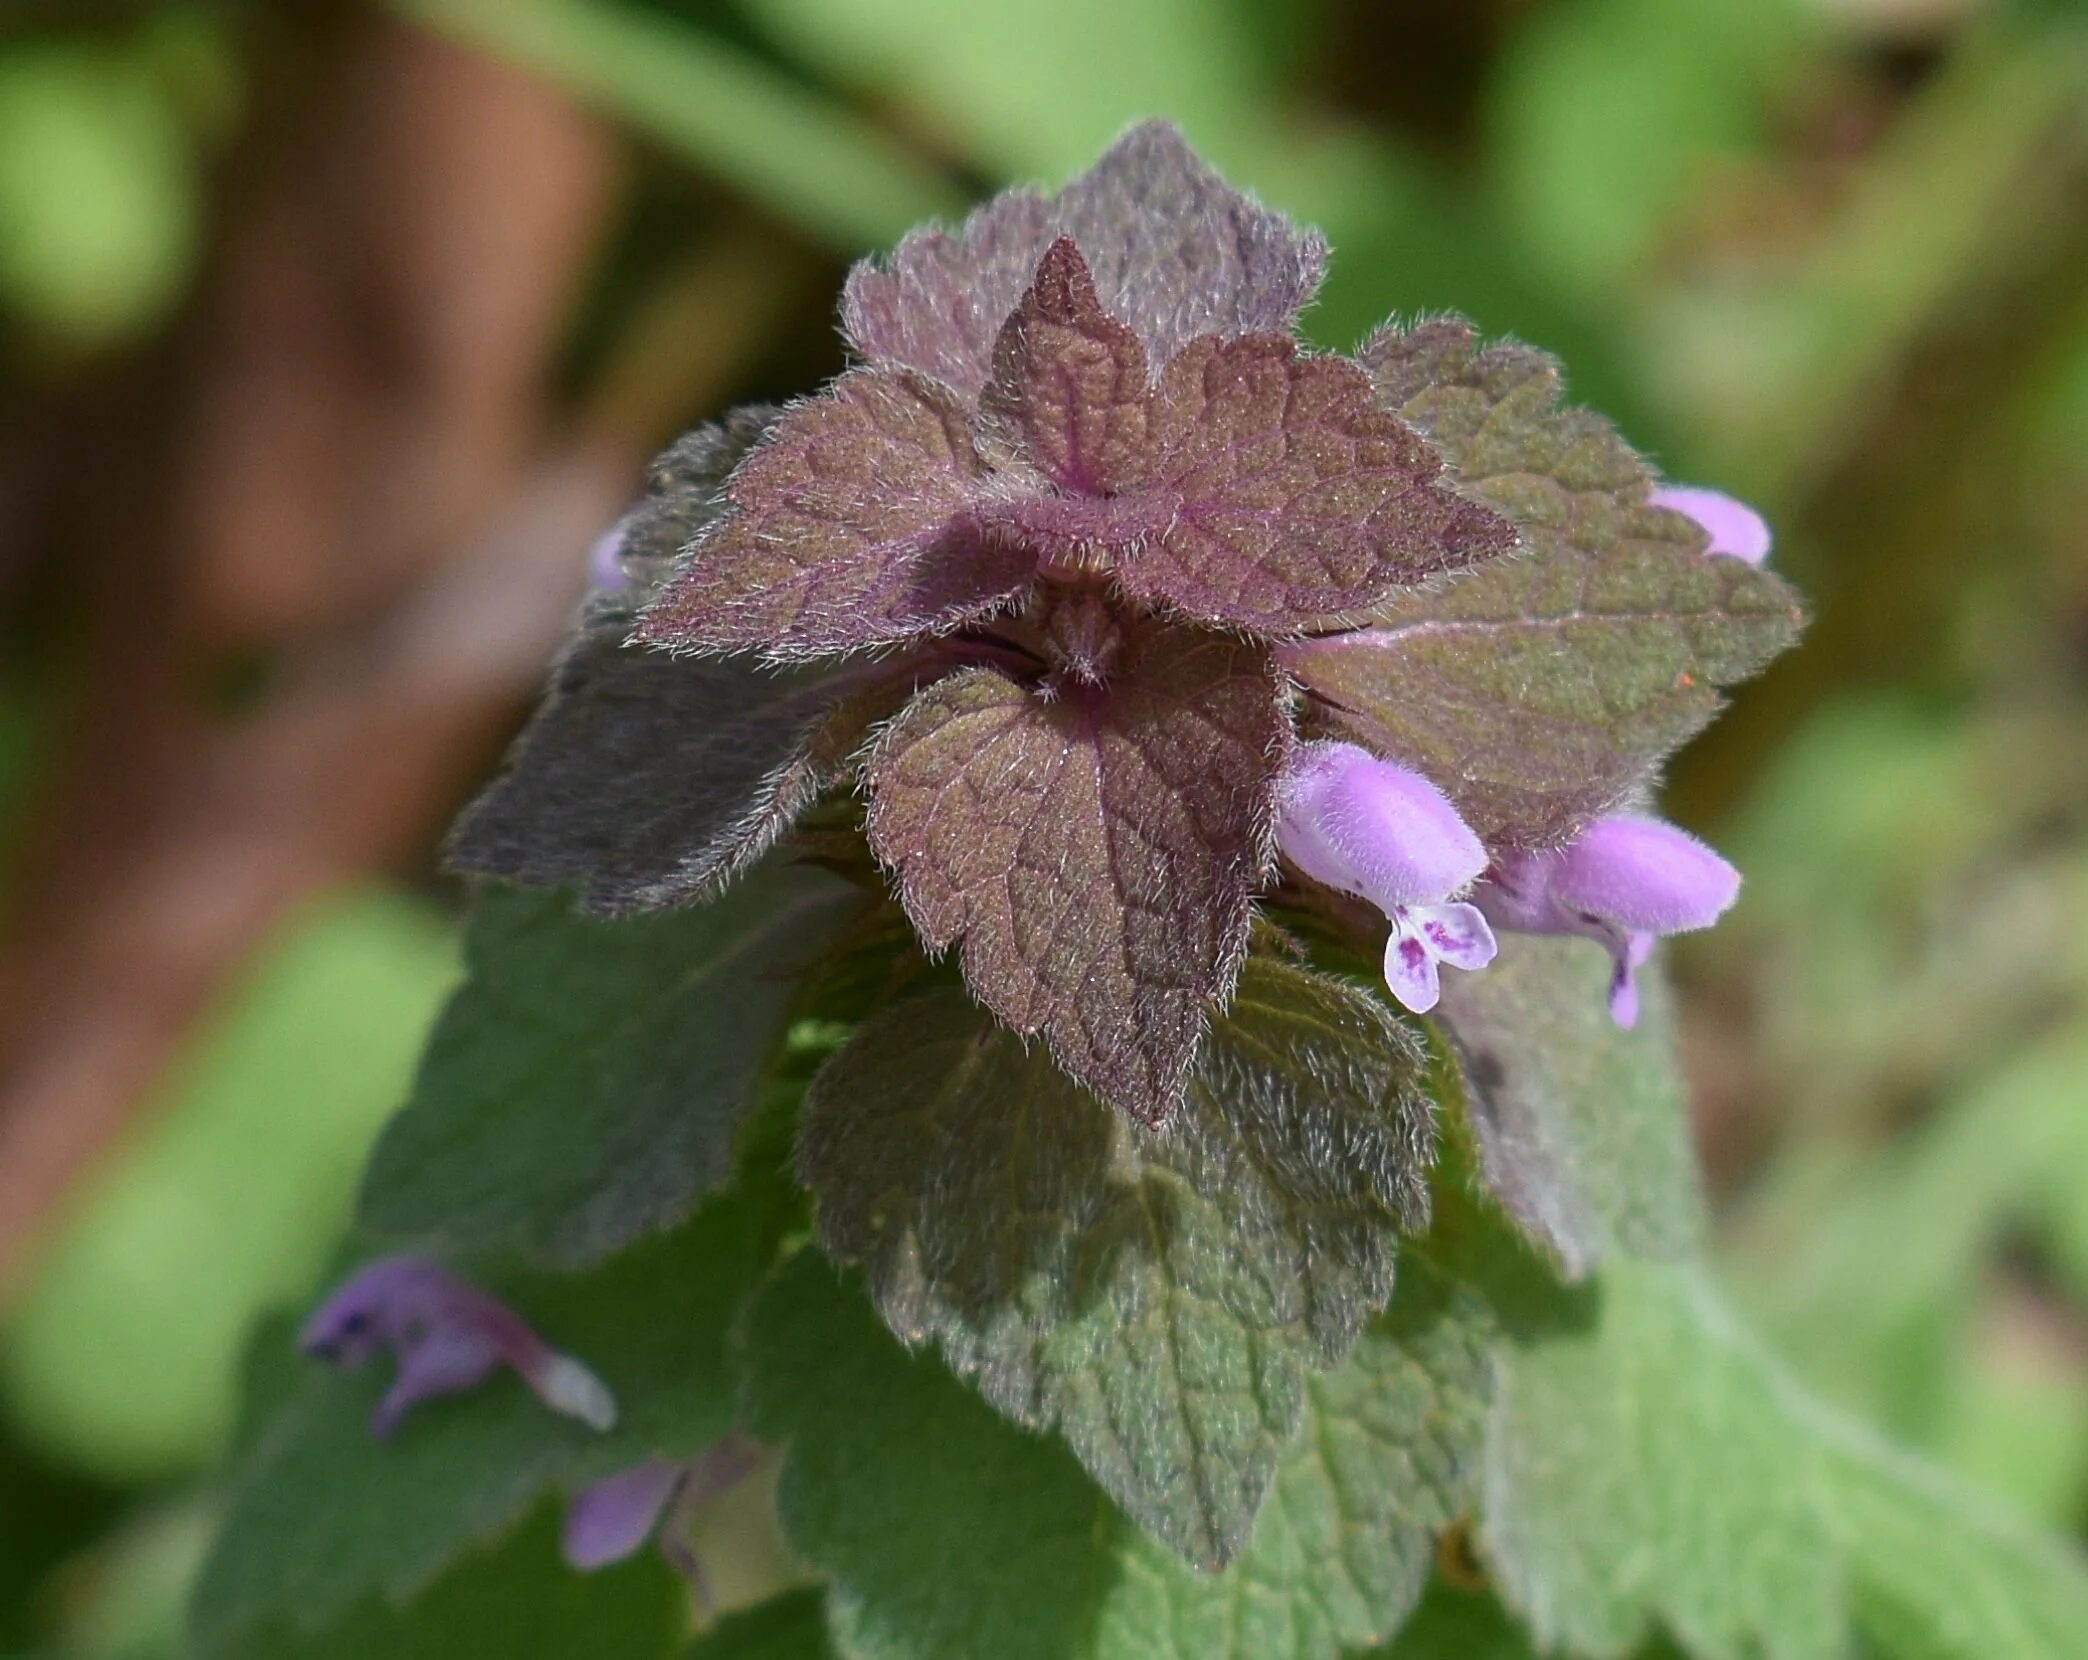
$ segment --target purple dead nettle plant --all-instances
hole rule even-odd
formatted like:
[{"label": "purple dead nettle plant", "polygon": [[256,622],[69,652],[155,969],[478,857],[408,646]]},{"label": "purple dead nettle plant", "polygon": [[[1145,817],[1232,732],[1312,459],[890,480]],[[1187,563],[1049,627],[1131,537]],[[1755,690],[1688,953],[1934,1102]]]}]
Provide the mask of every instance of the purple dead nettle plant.
[{"label": "purple dead nettle plant", "polygon": [[[1650,787],[1652,765],[1715,708],[1715,683],[1751,669],[1795,616],[1786,593],[1755,590],[1762,639],[1625,667],[1655,677],[1618,733],[1544,710],[1602,668],[1599,611],[1576,636],[1570,606],[1497,643],[1475,627],[1458,663],[1442,664],[1461,605],[1521,604],[1534,579],[1566,592],[1585,541],[1635,540],[1633,581],[1674,587],[1678,561],[1705,562],[1704,492],[1654,496],[1655,479],[1598,418],[1559,408],[1549,361],[1515,346],[1482,350],[1454,319],[1380,332],[1353,358],[1309,352],[1292,333],[1324,269],[1325,243],[1227,187],[1163,124],[1137,128],[1056,198],[1019,190],[990,201],[955,231],[923,230],[849,277],[842,322],[860,361],[819,396],[707,428],[662,458],[651,497],[597,550],[594,625],[565,659],[555,699],[453,844],[463,869],[525,882],[573,884],[588,907],[613,913],[700,898],[747,866],[821,793],[853,782],[867,802],[866,840],[929,951],[956,950],[973,995],[1105,1100],[1152,1127],[1169,1120],[1208,1022],[1236,983],[1256,902],[1284,880],[1327,883],[1383,901],[1394,994],[1426,1009],[1440,962],[1476,970],[1491,951],[1487,928],[1555,922],[1469,895],[1476,870],[1407,897],[1358,885],[1364,865],[1399,858],[1400,814],[1315,835],[1305,797],[1336,755],[1385,763],[1429,821],[1507,872],[1523,852],[1550,852]],[[1578,446],[1588,476],[1483,476],[1490,433],[1459,431],[1479,401],[1505,441]],[[1514,803],[1499,790],[1500,746],[1542,744],[1557,726],[1553,800]],[[1492,723],[1472,721],[1470,677],[1539,671]],[[1715,606],[1732,585],[1712,579],[1696,603]]]},{"label": "purple dead nettle plant", "polygon": [[[1575,935],[1610,959],[1609,1013],[1630,1026],[1655,938],[1708,925],[1734,901],[1740,877],[1712,850],[1649,814],[1662,762],[1795,635],[1801,617],[1753,512],[1711,490],[1665,486],[1601,416],[1565,405],[1552,360],[1443,316],[1378,330],[1350,357],[1309,351],[1294,335],[1328,258],[1324,242],[1230,188],[1166,124],[1145,124],[1055,196],[1018,189],[851,272],[841,314],[855,363],[816,397],[730,413],[660,456],[643,499],[589,551],[590,591],[543,706],[451,840],[452,863],[477,878],[568,893],[583,911],[614,918],[708,901],[795,832],[798,851],[898,901],[803,949],[802,970],[881,951],[877,1001],[809,1086],[796,1158],[828,1254],[861,1268],[885,1321],[910,1344],[932,1342],[1006,1414],[1058,1432],[1137,1521],[1206,1567],[1239,1550],[1300,1410],[1304,1370],[1334,1366],[1392,1290],[1392,1239],[1426,1223],[1436,1052],[1486,1135],[1486,1092],[1548,1071],[1503,1031],[1557,1031],[1592,983],[1502,974],[1524,934]],[[391,1342],[402,1358],[379,1428],[418,1399],[472,1386],[505,1360],[561,1411],[609,1397],[540,1384],[549,1349],[515,1314],[431,1267],[395,1262],[364,1271],[315,1317],[309,1347],[335,1359]],[[565,1548],[583,1566],[624,1556],[745,1462],[737,1443],[638,1460],[570,1501]],[[1187,1387],[1161,1411],[1143,1391],[1170,1366],[1149,1324],[1190,1283],[1210,1366],[1256,1380],[1253,1408]],[[1328,931],[1381,956],[1389,1005],[1309,967]],[[672,1096],[682,1080],[624,1078],[607,1104],[574,1079],[575,1109],[616,1119],[633,1087]],[[744,1101],[694,1113],[724,1165]],[[925,956],[954,955],[973,1001],[898,946],[909,924]],[[628,1185],[664,1226],[650,1171]],[[1149,1192],[1165,1194],[1170,1230],[1149,1229]],[[511,1017],[492,975],[479,1002]]]}]

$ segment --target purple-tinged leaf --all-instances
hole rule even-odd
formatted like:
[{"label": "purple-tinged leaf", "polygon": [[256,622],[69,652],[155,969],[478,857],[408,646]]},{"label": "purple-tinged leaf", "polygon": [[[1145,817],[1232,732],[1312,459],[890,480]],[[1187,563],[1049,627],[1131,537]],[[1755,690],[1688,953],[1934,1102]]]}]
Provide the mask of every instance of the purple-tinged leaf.
[{"label": "purple-tinged leaf", "polygon": [[1038,260],[1059,234],[1075,239],[1093,271],[1103,306],[1139,335],[1152,362],[1165,362],[1197,335],[1289,330],[1319,284],[1328,252],[1323,238],[1254,203],[1203,163],[1173,125],[1155,120],[1133,128],[1055,200],[1030,191],[1009,192],[976,209],[955,234],[937,227],[911,234],[884,263],[865,261],[850,274],[842,307],[848,340],[863,357],[928,374],[971,401],[992,379],[997,335],[1033,278]]},{"label": "purple-tinged leaf", "polygon": [[1006,603],[1024,587],[1034,566],[1031,557],[1006,538],[984,539],[963,515],[984,473],[966,417],[936,385],[912,375],[862,369],[843,376],[827,393],[794,406],[735,472],[728,487],[731,515],[699,539],[639,621],[642,642],[676,651],[715,653],[759,650],[778,660],[887,644],[959,626]]},{"label": "purple-tinged leaf", "polygon": [[558,667],[550,696],[516,744],[503,774],[463,815],[446,850],[452,869],[538,887],[570,886],[584,909],[608,915],[703,900],[742,873],[836,779],[868,726],[905,694],[904,680],[865,671],[765,670],[740,662],[693,661],[622,643],[622,628],[595,626],[573,643]]},{"label": "purple-tinged leaf", "polygon": [[1423,430],[1455,472],[1459,489],[1516,521],[1528,556],[1494,562],[1446,585],[1393,595],[1359,632],[1285,648],[1281,656],[1337,731],[1432,777],[1489,845],[1555,846],[1639,791],[1660,759],[1699,730],[1719,708],[1718,689],[1752,674],[1793,640],[1802,617],[1794,595],[1775,575],[1737,560],[1707,558],[1704,531],[1683,515],[1648,504],[1653,474],[1605,420],[1589,411],[1560,407],[1557,365],[1541,353],[1513,344],[1480,349],[1468,324],[1443,318],[1379,334],[1362,352],[1383,404]]},{"label": "purple-tinged leaf", "polygon": [[1246,946],[1251,895],[1270,863],[1274,788],[1287,726],[1265,652],[1235,639],[1153,628],[1125,645],[1106,687],[1067,686],[1050,699],[986,668],[968,671],[931,687],[888,730],[868,764],[869,834],[923,940],[934,950],[962,941],[965,976],[975,994],[1014,1031],[1043,1034],[1060,1066],[1111,1104],[1154,1126],[1172,1114],[1210,1012],[1228,996]]},{"label": "purple-tinged leaf", "polygon": [[904,694],[904,670],[763,672],[747,664],[688,660],[625,643],[634,615],[686,546],[721,517],[725,478],[765,432],[776,411],[750,407],[684,436],[653,462],[647,494],[621,527],[617,565],[623,585],[591,596],[578,631],[557,666],[545,701],[514,747],[502,774],[463,815],[447,849],[454,869],[533,886],[572,886],[582,907],[608,915],[706,898],[757,858],[837,775],[862,733]]},{"label": "purple-tinged leaf", "polygon": [[648,469],[646,493],[622,524],[617,564],[627,583],[626,591],[643,599],[659,589],[676,559],[726,511],[725,485],[734,469],[761,441],[785,411],[774,404],[742,406],[681,436],[655,458]]},{"label": "purple-tinged leaf", "polygon": [[1513,527],[1486,508],[1453,494],[1438,478],[1442,463],[1426,441],[1405,422],[1377,407],[1367,375],[1344,359],[1303,356],[1288,338],[1260,333],[1232,340],[1200,337],[1167,366],[1155,399],[1155,458],[1147,493],[1166,504],[1146,515],[1159,528],[1122,562],[1121,581],[1138,598],[1168,604],[1201,620],[1268,633],[1295,634],[1360,618],[1392,591],[1508,550],[1516,542]]},{"label": "purple-tinged leaf", "polygon": [[1326,977],[1258,956],[1246,963],[1232,1007],[1215,1021],[1181,1108],[1163,1135],[1151,1135],[1090,1099],[1041,1053],[1000,1029],[947,978],[886,1008],[826,1065],[807,1096],[799,1164],[817,1199],[821,1240],[837,1261],[863,1264],[880,1313],[905,1342],[929,1341],[1005,1415],[1062,1436],[1086,1468],[1134,1518],[1200,1567],[1221,1565],[1241,1548],[1303,1408],[1308,1374],[1336,1364],[1392,1288],[1396,1237],[1425,1225],[1432,1122],[1422,1045],[1378,1000]]},{"label": "purple-tinged leaf", "polygon": [[843,294],[841,321],[850,344],[865,358],[928,375],[968,400],[976,400],[991,377],[995,347],[1001,328],[1033,279],[1039,259],[1055,236],[1058,213],[1056,202],[1033,191],[1013,189],[976,208],[954,233],[936,225],[909,233],[883,262],[863,260],[850,273]]},{"label": "purple-tinged leaf", "polygon": [[1202,334],[1288,333],[1319,285],[1327,261],[1327,243],[1316,230],[1301,229],[1234,188],[1197,155],[1176,125],[1149,120],[1127,131],[1090,169],[1067,186],[1060,197],[1061,230],[1078,242],[1093,269],[1103,305],[1137,331],[1155,362],[1166,362]]},{"label": "purple-tinged leaf", "polygon": [[1062,237],[1048,248],[1031,286],[1001,332],[995,350],[994,377],[981,402],[986,425],[1063,491],[1106,496],[1142,483],[1147,467],[1150,410],[1146,355],[1135,334],[1101,308],[1088,267],[1074,243]]}]

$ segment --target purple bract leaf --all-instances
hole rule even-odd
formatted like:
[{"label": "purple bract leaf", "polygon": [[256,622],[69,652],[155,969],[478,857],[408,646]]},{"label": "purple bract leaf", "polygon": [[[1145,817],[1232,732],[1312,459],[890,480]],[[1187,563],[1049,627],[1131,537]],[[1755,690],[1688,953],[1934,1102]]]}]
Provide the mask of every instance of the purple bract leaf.
[{"label": "purple bract leaf", "polygon": [[1104,308],[1135,331],[1153,362],[1165,362],[1197,335],[1288,330],[1317,287],[1327,259],[1325,239],[1254,203],[1200,160],[1175,126],[1152,121],[1133,128],[1055,200],[1025,190],[1004,194],[975,211],[956,233],[934,228],[910,235],[884,263],[864,262],[849,275],[842,316],[850,341],[863,356],[930,374],[967,399],[977,397],[992,376],[997,332],[1032,280],[1037,261],[1057,235],[1073,237],[1092,268]]},{"label": "purple bract leaf", "polygon": [[1441,460],[1413,428],[1376,407],[1368,376],[1346,360],[1303,356],[1287,337],[1254,334],[1234,340],[1200,337],[1168,366],[1156,395],[1156,459],[1148,492],[1166,503],[1146,516],[1162,528],[1124,561],[1122,579],[1128,592],[1212,622],[1275,634],[1331,627],[1361,616],[1391,591],[1513,548],[1516,531],[1505,520],[1437,483]]},{"label": "purple bract leaf", "polygon": [[1110,495],[1143,482],[1149,459],[1147,358],[1135,334],[1101,308],[1087,264],[1073,242],[1062,237],[1047,250],[1032,285],[1002,330],[995,349],[994,378],[981,401],[985,421],[1049,480],[1067,492]]},{"label": "purple bract leaf", "polygon": [[1155,1126],[1172,1113],[1209,1014],[1229,993],[1246,945],[1251,893],[1269,863],[1274,788],[1287,726],[1265,653],[1240,641],[1157,628],[1128,644],[1106,688],[1073,686],[1048,699],[984,668],[945,680],[921,696],[890,729],[868,765],[871,845],[893,872],[908,913],[932,950],[963,940],[963,968],[972,991],[1015,1031],[1044,1034],[1059,1065],[1110,1103]]},{"label": "purple bract leaf", "polygon": [[779,660],[874,646],[948,629],[994,610],[1022,589],[1034,568],[1030,556],[1008,541],[984,539],[957,516],[971,499],[983,472],[965,414],[933,383],[905,374],[864,369],[844,376],[826,393],[792,408],[731,478],[731,516],[698,543],[639,622],[640,641],[673,650],[715,653],[760,650]]},{"label": "purple bract leaf", "polygon": [[1719,706],[1718,688],[1749,676],[1793,640],[1801,619],[1795,596],[1776,576],[1735,559],[1706,559],[1704,531],[1687,516],[1650,504],[1653,475],[1605,419],[1585,410],[1559,407],[1559,371],[1544,354],[1513,344],[1480,349],[1470,325],[1449,318],[1380,333],[1362,352],[1383,404],[1423,430],[1455,472],[1458,490],[1516,521],[1527,555],[1494,561],[1448,584],[1394,594],[1361,630],[1284,648],[1281,660],[1304,684],[1328,728],[1420,770],[1443,788],[1489,847],[1555,846],[1644,787],[1659,759],[1704,726]]}]

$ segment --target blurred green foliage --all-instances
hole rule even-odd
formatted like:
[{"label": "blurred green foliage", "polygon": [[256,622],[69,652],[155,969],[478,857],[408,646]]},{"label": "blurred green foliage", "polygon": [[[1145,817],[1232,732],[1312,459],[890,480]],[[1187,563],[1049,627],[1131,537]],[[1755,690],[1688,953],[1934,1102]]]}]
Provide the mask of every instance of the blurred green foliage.
[{"label": "blurred green foliage", "polygon": [[[1063,176],[1136,115],[1169,114],[1232,176],[1330,232],[1337,261],[1311,330],[1346,345],[1384,315],[1453,307],[1561,353],[1577,394],[1604,407],[1674,475],[1752,494],[1780,529],[1778,560],[1819,602],[1813,638],[1680,765],[1674,800],[1750,874],[1739,916],[1684,957],[1692,1064],[1732,1278],[1787,1360],[1836,1399],[2060,1528],[2088,1525],[2088,720],[2088,26],[2062,0],[580,0],[393,0],[393,13],[564,86],[622,135],[637,182],[578,315],[604,339],[643,321],[623,264],[641,230],[669,266],[750,221],[761,260],[853,257],[1009,178]],[[239,1343],[261,1310],[303,1297],[324,1265],[361,1160],[454,970],[448,929],[421,900],[367,891],[332,897],[289,922],[193,1032],[174,1074],[48,1236],[0,1328],[0,1640],[52,1660],[167,1656],[209,1500],[189,1485],[227,1432]],[[286,7],[180,2],[39,8],[0,40],[0,409],[31,409],[29,389],[150,352],[207,273],[256,104],[299,44]],[[18,843],[76,666],[61,629],[30,639],[0,619],[0,859]],[[778,375],[827,350],[825,295],[793,313]],[[1440,1596],[1401,1654],[1466,1623]]]}]

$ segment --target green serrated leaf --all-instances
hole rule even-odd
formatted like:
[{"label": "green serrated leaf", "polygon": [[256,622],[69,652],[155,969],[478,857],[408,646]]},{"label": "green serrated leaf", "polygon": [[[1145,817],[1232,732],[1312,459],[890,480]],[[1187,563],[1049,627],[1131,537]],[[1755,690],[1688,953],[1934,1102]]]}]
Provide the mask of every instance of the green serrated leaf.
[{"label": "green serrated leaf", "polygon": [[483,1276],[552,1344],[583,1359],[613,1389],[620,1410],[615,1430],[599,1435],[549,1412],[504,1373],[470,1396],[418,1406],[395,1437],[380,1445],[368,1433],[369,1413],[389,1374],[388,1362],[355,1376],[330,1372],[298,1357],[280,1326],[263,1333],[255,1360],[253,1436],[225,1524],[200,1579],[194,1619],[202,1648],[222,1653],[272,1621],[316,1628],[368,1596],[408,1597],[469,1549],[508,1532],[548,1488],[567,1491],[655,1455],[688,1457],[725,1433],[735,1419],[737,1383],[726,1340],[757,1271],[753,1207],[726,1196],[672,1234],[646,1242],[588,1274]]},{"label": "green serrated leaf", "polygon": [[1615,1262],[1603,1274],[1600,1317],[1583,1331],[1556,1331],[1507,1348],[1486,1456],[1480,1542],[1501,1591],[1542,1647],[1563,1646],[1591,1656],[1621,1655],[1659,1626],[1671,1630],[1694,1660],[1827,1660],[1847,1654],[1852,1629],[1885,1655],[1923,1660],[2067,1660],[2088,1628],[2088,1563],[2004,1517],[1936,1472],[1887,1450],[1809,1395],[1739,1326],[1699,1266]]},{"label": "green serrated leaf", "polygon": [[2088,1629],[2088,1567],[2077,1551],[2040,1536],[1934,1470],[1884,1446],[1850,1423],[1823,1415],[1814,1421],[1822,1446],[1824,1507],[1850,1573],[1859,1628],[1893,1660],[2058,1660],[2078,1653]]},{"label": "green serrated leaf", "polygon": [[1292,646],[1283,657],[1336,727],[1420,770],[1441,786],[1488,845],[1537,846],[1558,843],[1641,788],[1656,763],[1706,724],[1719,707],[1718,689],[1750,675],[1793,641],[1801,618],[1793,593],[1774,575],[1735,559],[1706,557],[1704,532],[1683,515],[1646,505],[1654,475],[1607,422],[1587,410],[1559,407],[1559,371],[1546,355],[1512,344],[1480,349],[1469,324],[1448,318],[1381,332],[1361,352],[1385,403],[1425,431],[1458,475],[1461,491],[1516,521],[1526,554],[1491,562],[1453,583],[1396,595],[1362,631]]},{"label": "green serrated leaf", "polygon": [[548,1506],[495,1550],[466,1559],[403,1605],[367,1598],[320,1631],[301,1630],[287,1620],[267,1625],[223,1652],[237,1660],[455,1660],[465,1656],[500,1656],[502,1660],[571,1660],[576,1654],[611,1656],[616,1660],[665,1660],[678,1652],[687,1624],[687,1591],[662,1558],[650,1552],[596,1574],[580,1575],[564,1567],[557,1555],[557,1519]]},{"label": "green serrated leaf", "polygon": [[1156,1135],[1105,1108],[944,980],[868,1022],[816,1081],[807,1099],[800,1164],[818,1199],[821,1238],[837,1260],[866,1263],[874,1298],[892,1329],[908,1342],[930,1341],[1000,1409],[1026,1426],[1057,1429],[1092,1475],[1134,1517],[1195,1563],[1223,1564],[1241,1549],[1302,1407],[1304,1373],[1336,1363],[1392,1288],[1394,1239],[1424,1218],[1430,1118],[1423,1057],[1411,1033],[1363,993],[1295,967],[1254,958],[1226,1015],[1214,1024],[1181,1111]]},{"label": "green serrated leaf", "polygon": [[683,1660],[831,1660],[835,1653],[828,1638],[824,1595],[818,1588],[796,1589],[747,1609],[726,1616],[684,1651]]},{"label": "green serrated leaf", "polygon": [[759,871],[712,905],[614,921],[580,916],[561,894],[486,889],[467,937],[468,977],[436,1028],[410,1100],[377,1145],[360,1200],[364,1228],[440,1252],[512,1251],[556,1265],[593,1263],[645,1233],[678,1222],[731,1171],[732,1141],[786,1024],[794,983],[845,915],[849,890],[838,880],[803,866]]},{"label": "green serrated leaf", "polygon": [[1845,1611],[1833,1540],[1813,1491],[1807,1434],[1764,1372],[1756,1351],[1694,1271],[1618,1262],[1604,1275],[1601,1314],[1592,1329],[1550,1336],[1504,1355],[1481,1502],[1481,1544],[1504,1594],[1543,1647],[1565,1646],[1589,1655],[1623,1655],[1663,1622],[1702,1658],[1766,1653],[1773,1660],[1832,1660],[1843,1652]]},{"label": "green serrated leaf", "polygon": [[1607,1012],[1608,958],[1592,941],[1512,935],[1486,973],[1448,976],[1437,1016],[1460,1062],[1463,1126],[1473,1145],[1480,1179],[1521,1227],[1573,1278],[1614,1254],[1672,1258],[1694,1249],[1701,1235],[1701,1207],[1685,1100],[1672,1053],[1671,1006],[1663,976],[1650,967],[1643,975],[1642,1018],[1631,1032],[1618,1029]]},{"label": "green serrated leaf", "polygon": [[853,1660],[1227,1660],[1333,1660],[1343,1647],[1370,1644],[1395,1630],[1428,1581],[1435,1535],[1468,1504],[1491,1374],[1485,1311],[1418,1262],[1405,1273],[1393,1309],[1370,1326],[1342,1370],[1307,1380],[1303,1431],[1286,1449],[1250,1546],[1225,1572],[1197,1572],[1143,1534],[1091,1485],[1062,1447],[1009,1426],[935,1361],[911,1358],[880,1329],[857,1295],[808,1252],[783,1270],[758,1300],[750,1324],[750,1414],[757,1434],[789,1444],[779,1502],[796,1546],[836,1578],[829,1609],[839,1650]]}]

